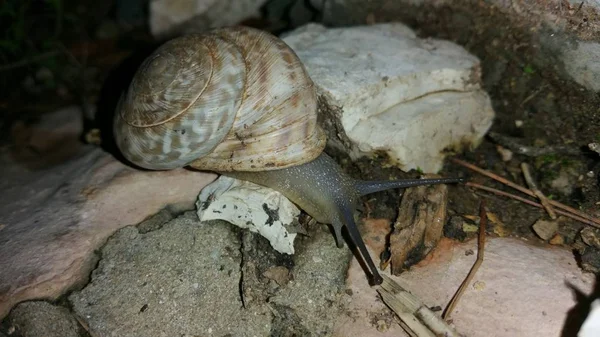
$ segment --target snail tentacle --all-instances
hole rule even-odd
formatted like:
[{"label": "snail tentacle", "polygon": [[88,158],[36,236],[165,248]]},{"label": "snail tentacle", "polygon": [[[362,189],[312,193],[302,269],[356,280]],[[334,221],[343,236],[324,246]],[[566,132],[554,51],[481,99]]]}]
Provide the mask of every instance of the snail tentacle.
[{"label": "snail tentacle", "polygon": [[359,194],[362,196],[377,192],[388,190],[390,189],[405,188],[427,185],[448,184],[462,183],[466,180],[463,178],[434,178],[430,179],[409,179],[385,181],[371,181],[359,180],[355,181],[355,187]]},{"label": "snail tentacle", "polygon": [[[341,205],[339,210],[342,223],[335,221],[332,224],[337,237],[339,234],[338,242],[342,242],[341,233],[341,227],[345,226],[352,241],[362,258],[362,260],[366,265],[367,270],[370,275],[369,282],[370,286],[379,285],[384,281],[373,261],[365,243],[361,236],[353,216],[354,210],[347,205]],[[342,246],[338,243],[338,249]]]}]

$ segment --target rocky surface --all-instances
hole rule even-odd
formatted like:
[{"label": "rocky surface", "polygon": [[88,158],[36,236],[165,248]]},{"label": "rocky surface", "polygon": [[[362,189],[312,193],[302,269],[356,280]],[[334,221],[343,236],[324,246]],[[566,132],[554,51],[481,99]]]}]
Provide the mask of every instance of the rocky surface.
[{"label": "rocky surface", "polygon": [[[101,259],[87,286],[69,296],[72,309],[92,336],[184,335],[247,336],[290,335],[313,336],[407,336],[398,323],[398,319],[379,298],[374,288],[369,287],[360,264],[347,250],[336,248],[333,238],[325,226],[311,227],[310,238],[302,237],[292,261],[272,259],[273,252],[266,240],[221,221],[200,223],[192,210],[147,232],[140,231],[150,219],[136,227],[129,226],[116,232],[101,250]],[[573,293],[589,293],[594,285],[594,275],[581,273],[571,252],[557,246],[540,246],[513,238],[488,238],[483,263],[452,315],[452,323],[460,333],[470,336],[522,336],[540,334],[559,337],[563,331],[573,331],[573,321],[583,321],[586,309]],[[444,239],[429,258],[393,279],[432,307],[444,308],[473,264],[477,247],[475,239],[463,244]],[[11,322],[24,322],[29,317],[40,317],[36,326],[74,322],[66,310],[34,302],[18,306],[10,316]],[[375,232],[367,240],[374,255],[382,249],[382,242],[374,237],[386,234]],[[42,313],[48,310],[61,313],[61,319],[45,319]],[[31,310],[19,309],[30,306]]]},{"label": "rocky surface", "polygon": [[596,42],[578,41],[574,47],[559,49],[559,50],[563,56],[563,61],[565,65],[565,70],[576,82],[585,87],[600,93],[600,43]]},{"label": "rocky surface", "polygon": [[149,3],[149,19],[150,29],[153,34],[158,37],[172,36],[186,32],[199,31],[209,28],[233,25],[245,19],[259,16],[259,10],[266,0],[195,0],[191,1],[187,0],[151,0]]},{"label": "rocky surface", "polygon": [[[599,82],[600,70],[597,65],[600,58],[600,2],[596,1],[572,2],[565,2],[560,0],[544,1],[512,1],[495,0],[486,2],[490,9],[504,13],[514,19],[515,26],[528,26],[535,38],[531,41],[540,50],[546,52],[550,58],[559,62],[553,68],[583,86],[596,91],[600,90]],[[468,0],[453,2],[441,0],[399,1],[391,3],[382,0],[372,1],[366,5],[361,0],[326,0],[314,4],[322,12],[324,23],[331,25],[344,25],[351,23],[371,21],[378,21],[385,17],[391,17],[412,12],[414,9],[423,11],[427,7],[443,10],[447,8],[469,8],[472,3]],[[464,27],[457,27],[456,32],[460,31]]]},{"label": "rocky surface", "polygon": [[[259,252],[251,252],[254,239],[245,240],[238,229],[223,221],[199,222],[194,212],[189,212],[150,232],[142,234],[135,226],[123,228],[110,238],[100,253],[102,257],[87,286],[69,296],[74,312],[80,316],[93,336],[108,336],[117,334],[124,337],[145,335],[162,336],[225,336],[257,336],[298,334],[304,336],[330,334],[335,318],[339,311],[338,300],[341,296],[350,254],[347,249],[338,249],[326,226],[313,227],[310,240],[301,240],[292,266],[260,265],[269,258],[252,259],[272,250],[268,244],[261,247]],[[257,269],[289,268],[292,276],[283,280],[270,273],[255,275]],[[265,288],[264,292],[255,292],[261,287]],[[256,283],[248,284],[253,277]]]},{"label": "rocky surface", "polygon": [[363,156],[387,156],[388,162],[406,171],[419,168],[426,173],[437,173],[441,168],[448,149],[460,150],[477,146],[491,125],[494,117],[494,112],[487,94],[481,90],[479,60],[459,46],[446,41],[417,38],[414,32],[404,25],[397,23],[329,29],[317,24],[310,24],[297,29],[283,38],[297,53],[317,87],[321,100],[321,110],[331,126],[326,128],[330,132],[329,141],[348,150],[354,159]]},{"label": "rocky surface", "polygon": [[57,306],[41,301],[35,301],[33,302],[27,302],[17,305],[8,318],[10,335],[14,334],[18,336],[28,336],[35,337],[39,336],[50,337],[79,337],[84,331],[70,311],[66,307]]},{"label": "rocky surface", "polygon": [[[567,249],[554,246],[538,246],[521,240],[509,238],[487,238],[484,261],[451,316],[454,325],[459,332],[468,336],[504,337],[541,335],[550,337],[573,336],[571,321],[585,318],[586,312],[579,307],[585,304],[576,300],[574,288],[587,295],[594,288],[595,276],[581,271],[573,254]],[[451,298],[464,279],[476,259],[477,243],[475,239],[465,243],[457,243],[444,238],[429,258],[397,277],[390,276],[404,287],[423,300],[427,306],[445,308]],[[348,273],[347,285],[353,295],[347,308],[347,316],[341,316],[336,324],[335,336],[408,336],[399,326],[394,315],[390,316],[386,306],[377,299],[376,291],[369,287],[362,274],[362,269],[354,259]],[[381,247],[373,249],[376,253]]]},{"label": "rocky surface", "polygon": [[[3,192],[0,196],[0,292],[0,317],[4,317],[13,305],[28,299],[55,298],[68,289],[86,279],[96,258],[94,253],[114,231],[125,226],[138,223],[147,217],[170,205],[175,208],[193,209],[195,200],[201,188],[217,177],[213,174],[195,172],[182,169],[166,172],[150,172],[134,169],[118,161],[112,156],[95,147],[81,145],[77,137],[81,127],[81,114],[76,107],[58,111],[35,126],[30,136],[23,139],[21,145],[4,150],[0,158],[0,188]],[[66,116],[73,119],[72,123],[63,125],[60,121]]]},{"label": "rocky surface", "polygon": [[[76,312],[96,335],[132,335],[136,325],[149,328],[145,335],[185,333],[226,335],[228,327],[242,335],[331,334],[340,336],[401,335],[395,316],[377,298],[375,291],[367,286],[363,271],[354,259],[344,290],[344,275],[351,256],[348,249],[337,249],[327,227],[312,228],[309,237],[297,236],[294,258],[279,255],[261,238],[224,223],[198,223],[192,211],[172,221],[173,215],[183,209],[192,209],[199,190],[217,176],[182,170],[167,172],[144,172],[127,167],[111,156],[77,141],[81,123],[77,109],[64,109],[34,126],[18,125],[13,129],[17,141],[14,147],[3,149],[0,158],[0,189],[5,192],[0,199],[0,318],[17,303],[29,299],[53,299],[77,285],[83,286],[96,260],[101,260],[89,284],[69,297]],[[556,247],[537,247],[512,239],[491,239],[486,250],[486,260],[452,318],[459,331],[475,336],[557,335],[572,319],[576,303],[566,279],[587,294],[593,282],[591,275],[582,274],[570,251]],[[474,242],[456,245],[444,239],[431,258],[396,279],[432,306],[444,307],[473,262]],[[40,323],[48,328],[55,321],[57,308],[41,304],[13,311],[12,321]],[[392,34],[386,42],[415,35],[400,24],[355,28],[367,36],[387,26]],[[341,30],[325,30],[319,26],[308,26],[306,48],[329,48],[319,37]],[[356,130],[362,124],[367,131],[390,124],[386,116],[392,109],[388,109],[368,120],[357,119]],[[93,253],[119,228],[139,222],[158,212],[138,227],[128,227],[118,232],[97,256]],[[363,75],[379,90],[384,76],[366,71]],[[402,103],[403,111],[422,112],[424,108],[413,101]],[[572,65],[575,69],[592,69],[587,60],[578,58]],[[351,71],[346,82],[342,76],[334,79],[343,84],[359,82]],[[374,257],[380,252],[374,243],[386,241],[381,237],[367,240],[374,248]],[[401,88],[401,74],[395,73],[391,84]],[[252,321],[246,325],[232,324],[233,317]],[[452,94],[445,92],[438,98],[456,103]],[[381,104],[369,103],[376,108],[393,103],[379,97]],[[464,72],[449,74],[464,84]],[[344,57],[344,49],[333,49],[334,57]],[[345,131],[343,123],[332,123],[329,127]],[[431,41],[412,39],[415,44],[428,46]],[[346,110],[329,107],[329,113],[340,114]],[[67,315],[61,315],[61,322],[72,322]],[[318,69],[321,65],[316,61],[309,68]],[[472,57],[462,51],[461,55],[474,62]],[[325,109],[328,97],[322,94]],[[434,110],[442,107],[430,102]]]}]

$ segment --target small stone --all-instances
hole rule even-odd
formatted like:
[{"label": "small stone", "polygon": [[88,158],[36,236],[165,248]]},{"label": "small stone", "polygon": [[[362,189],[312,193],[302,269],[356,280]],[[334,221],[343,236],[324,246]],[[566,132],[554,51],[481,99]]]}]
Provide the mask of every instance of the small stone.
[{"label": "small stone", "polygon": [[463,222],[463,226],[462,228],[465,233],[471,233],[478,232],[479,228],[477,225],[475,225],[465,222]]},{"label": "small stone", "polygon": [[497,152],[501,155],[502,160],[506,162],[510,161],[513,157],[513,152],[510,150],[498,145],[496,148]]},{"label": "small stone", "polygon": [[585,227],[580,231],[580,235],[583,241],[586,245],[594,247],[598,249],[600,249],[600,230],[590,227]]},{"label": "small stone", "polygon": [[570,195],[573,191],[574,186],[571,180],[571,174],[565,169],[561,169],[559,173],[557,178],[553,179],[550,183],[551,187],[559,191],[564,195]]},{"label": "small stone", "polygon": [[494,223],[493,232],[499,236],[500,237],[505,237],[509,236],[511,232],[510,229],[502,224],[496,223]]},{"label": "small stone", "polygon": [[558,221],[550,221],[539,219],[532,227],[535,233],[542,239],[547,241],[551,239],[558,230]]},{"label": "small stone", "polygon": [[270,268],[263,273],[263,276],[276,282],[279,286],[283,286],[287,284],[290,280],[291,278],[291,274],[289,270],[285,267],[281,266],[276,266]]},{"label": "small stone", "polygon": [[450,220],[447,223],[444,227],[444,236],[448,238],[455,239],[461,241],[465,240],[467,236],[463,229],[464,219],[460,216],[451,216]]},{"label": "small stone", "polygon": [[67,337],[79,337],[79,325],[76,319],[66,308],[55,306],[50,303],[39,301],[33,302],[24,302],[15,307],[9,316],[8,319],[12,326],[16,327],[16,332],[23,336]]},{"label": "small stone", "polygon": [[387,324],[384,320],[379,320],[376,322],[377,326],[377,330],[380,332],[384,332],[388,330],[389,328]]},{"label": "small stone", "polygon": [[54,76],[52,72],[52,71],[45,67],[41,67],[36,73],[36,80],[40,81],[41,82],[47,82],[53,80]]},{"label": "small stone", "polygon": [[550,239],[549,243],[553,245],[563,245],[564,243],[564,237],[561,235],[557,233]]},{"label": "small stone", "polygon": [[584,252],[581,256],[581,265],[584,271],[590,272],[596,274],[600,272],[600,250],[591,247],[587,247]]}]

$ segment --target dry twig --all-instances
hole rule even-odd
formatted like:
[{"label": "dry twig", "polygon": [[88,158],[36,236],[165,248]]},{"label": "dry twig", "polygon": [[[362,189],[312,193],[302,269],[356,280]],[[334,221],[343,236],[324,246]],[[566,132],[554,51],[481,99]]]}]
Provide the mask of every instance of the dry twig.
[{"label": "dry twig", "polygon": [[410,293],[386,275],[382,275],[384,280],[379,289],[377,290],[383,300],[398,316],[403,324],[400,325],[412,336],[425,337],[445,336],[450,337],[460,337],[460,335],[449,325],[420,301],[420,299]]},{"label": "dry twig", "polygon": [[442,317],[444,320],[448,320],[453,310],[456,305],[482,263],[484,258],[485,236],[485,231],[487,223],[487,216],[485,206],[485,199],[482,199],[480,206],[480,221],[478,241],[478,248],[477,257],[475,262],[472,267],[467,276],[451,300],[443,314]]},{"label": "dry twig", "polygon": [[[528,195],[532,197],[536,197],[533,192],[525,188],[506,179],[486,170],[480,168],[474,165],[461,160],[456,158],[450,158],[453,162],[486,176],[506,185]],[[581,218],[589,220],[589,222],[584,222],[587,223],[592,222],[594,227],[600,227],[600,219],[598,219],[559,202],[553,200],[549,200],[550,204],[555,207],[571,213]]]},{"label": "dry twig", "polygon": [[542,205],[552,220],[557,219],[557,217],[552,206],[550,205],[549,200],[537,187],[537,186],[531,175],[530,169],[528,164],[523,162],[521,166],[523,172],[524,178],[528,185],[530,189],[539,200]]},{"label": "dry twig", "polygon": [[[544,208],[541,204],[521,197],[516,195],[493,188],[478,184],[476,183],[468,182],[464,185],[486,191],[502,196],[508,197],[538,208]],[[567,212],[560,210],[555,210],[556,213],[570,218],[600,229],[600,225],[592,221],[585,218],[580,217],[572,213]]]},{"label": "dry twig", "polygon": [[568,145],[551,145],[540,147],[526,145],[522,144],[521,140],[517,138],[508,136],[493,132],[489,132],[487,136],[495,142],[505,148],[509,149],[515,153],[531,157],[536,157],[549,154],[554,154],[558,153],[566,155],[580,155],[581,151],[576,147]]}]

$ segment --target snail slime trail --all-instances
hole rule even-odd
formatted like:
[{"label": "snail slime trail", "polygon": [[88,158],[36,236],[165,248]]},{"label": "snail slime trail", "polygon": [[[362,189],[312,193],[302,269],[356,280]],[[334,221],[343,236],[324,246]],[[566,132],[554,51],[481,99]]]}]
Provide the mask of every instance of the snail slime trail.
[{"label": "snail slime trail", "polygon": [[266,32],[248,27],[226,27],[199,34],[189,34],[166,42],[144,61],[136,73],[127,91],[120,100],[114,120],[114,132],[117,146],[127,160],[140,167],[155,170],[166,170],[187,166],[200,170],[211,171],[248,181],[279,191],[317,221],[333,227],[338,247],[343,247],[341,231],[344,226],[367,268],[371,285],[382,284],[382,279],[358,231],[353,214],[360,197],[367,194],[389,189],[425,185],[461,182],[459,178],[386,181],[358,181],[343,173],[335,161],[323,152],[326,144],[325,134],[317,122],[317,96],[314,84],[294,51],[280,39]]}]

